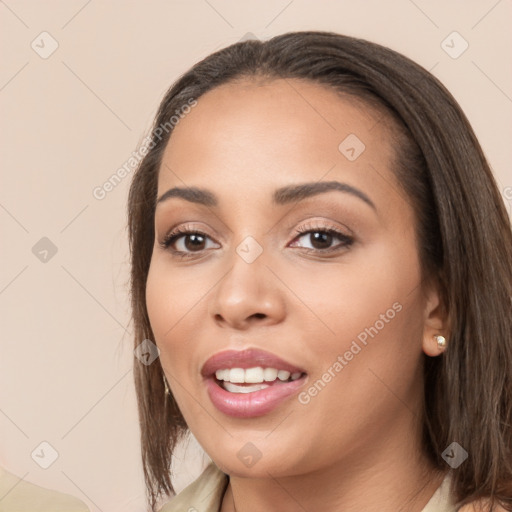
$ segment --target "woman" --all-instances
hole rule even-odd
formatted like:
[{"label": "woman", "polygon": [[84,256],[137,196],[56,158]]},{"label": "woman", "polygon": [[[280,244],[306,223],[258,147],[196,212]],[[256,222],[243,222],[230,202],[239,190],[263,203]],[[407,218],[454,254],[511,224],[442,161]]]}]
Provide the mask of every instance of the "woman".
[{"label": "woman", "polygon": [[198,480],[162,509],[232,512],[318,510],[413,511],[512,510],[511,389],[512,363],[512,239],[509,219],[491,172],[470,125],[454,99],[434,77],[406,57],[367,41],[324,32],[297,32],[262,41],[240,42],[209,56],[180,78],[166,95],[157,114],[146,155],[134,177],[128,202],[132,269],[132,301],[137,347],[143,339],[155,342],[161,354],[153,363],[136,364],[136,382],[142,431],[142,453],[149,498],[154,511],[159,498],[173,491],[168,470],[176,444],[190,428],[213,462]]}]

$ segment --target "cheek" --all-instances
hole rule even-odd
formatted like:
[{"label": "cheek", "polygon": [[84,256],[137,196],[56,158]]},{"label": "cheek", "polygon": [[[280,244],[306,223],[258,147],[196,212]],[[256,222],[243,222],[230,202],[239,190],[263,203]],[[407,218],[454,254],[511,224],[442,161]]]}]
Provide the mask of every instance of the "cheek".
[{"label": "cheek", "polygon": [[384,239],[356,248],[338,262],[319,263],[309,262],[310,269],[297,268],[293,265],[283,265],[279,272],[285,282],[290,283],[296,296],[301,302],[292,299],[296,305],[292,310],[306,318],[311,335],[319,336],[336,350],[342,350],[345,343],[358,337],[363,340],[368,334],[367,330],[374,332],[374,327],[380,332],[403,329],[405,325],[400,321],[404,316],[418,319],[422,316],[417,299],[421,276],[420,266],[415,247],[407,237],[404,242],[391,244]]},{"label": "cheek", "polygon": [[161,359],[165,369],[174,373],[180,373],[184,370],[175,363],[186,360],[181,356],[189,350],[195,334],[194,329],[198,325],[190,320],[191,316],[199,314],[204,305],[203,299],[209,287],[199,279],[191,281],[187,277],[187,273],[182,271],[172,271],[166,263],[164,257],[157,257],[152,260],[146,285],[146,301],[148,314],[155,341],[161,352]]},{"label": "cheek", "polygon": [[163,342],[170,338],[177,328],[181,328],[190,322],[190,317],[205,308],[208,294],[215,283],[215,275],[205,267],[201,269],[189,267],[174,267],[169,262],[165,254],[158,254],[152,259],[146,284],[146,300],[148,313],[155,336]]},{"label": "cheek", "polygon": [[200,320],[205,318],[207,303],[203,300],[211,285],[195,279],[191,281],[183,271],[172,271],[161,256],[152,260],[146,284],[146,301],[148,314],[155,342],[160,351],[160,361],[173,395],[178,404],[180,410],[190,425],[197,416],[202,419],[202,409],[197,407],[199,378],[197,362],[194,358],[194,351],[200,326]]},{"label": "cheek", "polygon": [[374,403],[376,408],[390,409],[387,399],[397,401],[385,386],[399,393],[408,394],[417,381],[421,359],[422,311],[423,305],[420,287],[420,266],[413,244],[377,244],[337,265],[318,265],[313,278],[304,273],[293,277],[293,270],[281,269],[289,273],[285,280],[294,283],[294,291],[303,302],[296,310],[296,321],[301,324],[307,342],[303,357],[312,363],[311,387],[303,401],[310,401],[316,414],[328,413],[327,424],[332,415],[329,405],[343,396],[346,409],[335,414],[368,414],[363,404]]}]

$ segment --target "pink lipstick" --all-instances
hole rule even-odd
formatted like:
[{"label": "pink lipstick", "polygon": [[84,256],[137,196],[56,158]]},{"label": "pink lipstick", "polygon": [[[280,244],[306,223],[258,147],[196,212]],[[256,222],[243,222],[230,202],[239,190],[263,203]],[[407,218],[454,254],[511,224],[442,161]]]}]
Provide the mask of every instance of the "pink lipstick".
[{"label": "pink lipstick", "polygon": [[221,412],[230,416],[242,418],[250,418],[264,415],[272,411],[297,392],[304,384],[307,374],[303,369],[285,361],[274,354],[256,349],[249,349],[241,351],[230,350],[221,352],[209,358],[203,366],[201,373],[205,379],[208,395],[214,406]]}]

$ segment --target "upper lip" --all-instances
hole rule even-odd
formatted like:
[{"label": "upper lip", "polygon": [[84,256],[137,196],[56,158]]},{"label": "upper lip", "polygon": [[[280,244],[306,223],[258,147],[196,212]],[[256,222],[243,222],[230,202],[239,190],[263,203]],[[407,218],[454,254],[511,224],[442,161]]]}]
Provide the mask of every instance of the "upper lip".
[{"label": "upper lip", "polygon": [[245,369],[254,367],[273,368],[280,370],[285,370],[291,373],[305,373],[304,370],[290,363],[271,353],[257,349],[247,349],[243,350],[228,350],[217,353],[210,357],[204,364],[200,373],[205,377],[211,377],[218,369],[237,368]]}]

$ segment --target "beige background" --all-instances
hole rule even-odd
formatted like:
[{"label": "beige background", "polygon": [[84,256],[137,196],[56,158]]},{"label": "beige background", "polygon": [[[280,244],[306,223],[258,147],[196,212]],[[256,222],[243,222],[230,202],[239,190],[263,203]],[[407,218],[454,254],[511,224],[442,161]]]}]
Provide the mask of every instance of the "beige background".
[{"label": "beige background", "polygon": [[[132,512],[145,510],[132,372],[132,344],[127,291],[128,264],[125,207],[130,175],[100,201],[92,193],[126,162],[146,132],[161,97],[171,83],[193,63],[222,46],[238,41],[249,31],[261,39],[291,30],[322,29],[363,37],[396,49],[431,70],[453,92],[471,121],[494,170],[509,211],[512,204],[511,144],[512,70],[510,64],[512,4],[511,0],[451,1],[400,0],[388,1],[257,1],[211,0],[132,2],[91,0],[33,2],[8,0],[0,2],[2,65],[0,76],[2,183],[0,190],[1,249],[0,302],[2,321],[0,372],[0,465],[28,481],[75,495],[87,503],[91,511]],[[446,54],[440,43],[455,30],[470,44],[457,60]],[[191,458],[186,467],[179,466],[179,489],[197,474],[202,460]],[[39,459],[30,455],[45,440],[60,454],[48,469],[42,469],[33,459],[50,461],[51,449],[38,448]],[[33,253],[32,248],[45,236],[58,248],[55,255],[44,253],[46,241]],[[45,59],[39,55],[52,49],[52,38],[58,42],[58,49]],[[460,50],[461,40],[450,45]]]}]

